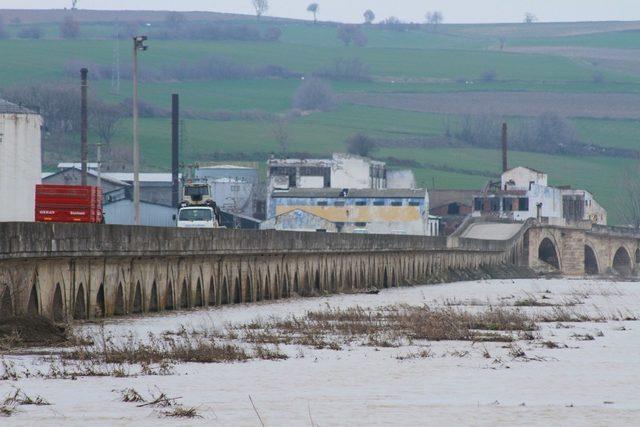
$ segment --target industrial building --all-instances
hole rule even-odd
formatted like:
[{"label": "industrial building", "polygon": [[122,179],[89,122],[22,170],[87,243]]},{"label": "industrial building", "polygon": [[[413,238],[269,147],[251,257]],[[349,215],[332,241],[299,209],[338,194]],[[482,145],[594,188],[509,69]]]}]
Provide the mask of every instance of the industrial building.
[{"label": "industrial building", "polygon": [[317,189],[294,188],[284,191],[275,191],[271,196],[271,202],[267,220],[262,223],[261,228],[268,229],[299,231],[318,231],[367,234],[398,234],[432,236],[439,234],[439,219],[429,215],[429,198],[426,190],[414,189],[333,189],[329,188]]},{"label": "industrial building", "polygon": [[11,221],[34,221],[35,186],[40,183],[41,167],[41,130],[43,123],[41,116],[34,112],[10,102],[0,99],[0,222]]},{"label": "industrial building", "polygon": [[257,167],[225,164],[212,164],[198,167],[195,172],[196,179],[206,179],[211,187],[213,198],[216,203],[223,211],[241,216],[255,218],[265,218],[265,201],[264,188],[259,179]]},{"label": "industrial building", "polygon": [[474,197],[473,216],[486,216],[523,221],[529,218],[545,218],[550,224],[563,225],[585,221],[605,226],[607,222],[607,214],[605,209],[594,199],[592,194],[585,190],[575,190],[568,187],[556,187],[548,185],[548,177],[546,173],[525,167],[515,167],[502,173],[500,182],[490,184],[482,194],[478,194]]}]

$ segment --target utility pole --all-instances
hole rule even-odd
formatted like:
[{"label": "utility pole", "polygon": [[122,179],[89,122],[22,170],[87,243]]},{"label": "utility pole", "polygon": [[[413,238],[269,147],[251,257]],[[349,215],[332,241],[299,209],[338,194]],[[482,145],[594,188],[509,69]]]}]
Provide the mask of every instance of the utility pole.
[{"label": "utility pole", "polygon": [[171,160],[172,182],[172,204],[175,208],[178,204],[179,198],[179,143],[180,139],[179,126],[179,94],[172,94],[172,153]]},{"label": "utility pole", "polygon": [[81,186],[87,186],[87,172],[88,150],[88,122],[87,89],[88,85],[87,80],[88,68],[82,68],[81,71]]},{"label": "utility pole", "polygon": [[507,123],[503,123],[502,126],[502,167],[504,173],[508,170],[508,148]]},{"label": "utility pole", "polygon": [[134,186],[133,196],[134,200],[134,221],[135,225],[140,225],[140,184],[139,180],[140,152],[138,138],[138,50],[146,51],[149,48],[143,44],[147,40],[147,36],[135,36],[133,39],[133,164]]}]

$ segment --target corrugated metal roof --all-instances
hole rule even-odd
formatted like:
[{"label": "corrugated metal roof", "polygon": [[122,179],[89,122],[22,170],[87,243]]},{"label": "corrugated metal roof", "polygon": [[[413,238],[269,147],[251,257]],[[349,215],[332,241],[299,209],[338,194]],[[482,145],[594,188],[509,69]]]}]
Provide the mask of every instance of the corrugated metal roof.
[{"label": "corrugated metal roof", "polygon": [[336,188],[310,189],[303,189],[297,188],[284,191],[275,191],[271,194],[273,198],[424,198],[427,192],[423,189],[349,189],[345,195],[342,195],[343,190]]},{"label": "corrugated metal roof", "polygon": [[0,114],[36,114],[35,112],[28,109],[19,105],[15,104],[0,98]]}]

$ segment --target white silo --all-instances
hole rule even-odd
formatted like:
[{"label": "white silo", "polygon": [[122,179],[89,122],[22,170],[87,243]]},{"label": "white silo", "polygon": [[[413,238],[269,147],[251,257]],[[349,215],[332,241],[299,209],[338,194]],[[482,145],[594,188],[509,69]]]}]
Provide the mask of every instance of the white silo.
[{"label": "white silo", "polygon": [[35,186],[41,182],[41,135],[42,119],[39,114],[17,105],[0,99],[0,222],[15,221],[34,221]]}]

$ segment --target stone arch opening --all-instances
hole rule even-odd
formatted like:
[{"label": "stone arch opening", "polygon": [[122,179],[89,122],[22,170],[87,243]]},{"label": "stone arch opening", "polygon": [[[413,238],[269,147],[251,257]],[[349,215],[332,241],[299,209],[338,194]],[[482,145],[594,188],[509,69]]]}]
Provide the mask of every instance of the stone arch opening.
[{"label": "stone arch opening", "polygon": [[96,317],[101,317],[105,316],[106,310],[105,301],[104,288],[104,284],[101,283],[97,293],[96,300]]},{"label": "stone arch opening", "polygon": [[32,315],[38,315],[39,313],[39,298],[37,289],[36,284],[34,284],[31,289],[27,307],[27,314]]},{"label": "stone arch opening", "polygon": [[64,306],[62,293],[60,284],[57,282],[54,292],[52,304],[52,311],[54,322],[63,322],[65,319]]},{"label": "stone arch opening", "polygon": [[204,304],[203,302],[202,287],[200,278],[197,279],[196,293],[195,297],[194,306],[198,307],[202,307]]},{"label": "stone arch opening", "polygon": [[189,299],[187,283],[186,279],[183,279],[180,296],[180,307],[181,309],[185,309],[189,308]]},{"label": "stone arch opening", "polygon": [[395,269],[392,269],[391,280],[390,284],[392,288],[397,286],[396,274]]},{"label": "stone arch opening", "polygon": [[6,283],[3,287],[2,292],[0,303],[0,318],[5,317],[10,317],[14,315],[13,304],[10,287]]},{"label": "stone arch opening", "polygon": [[221,304],[229,304],[230,302],[229,295],[228,282],[226,276],[223,280],[223,285],[221,289]]},{"label": "stone arch opening", "polygon": [[635,262],[636,264],[640,264],[640,248],[637,248],[635,252]]},{"label": "stone arch opening", "polygon": [[237,304],[240,303],[242,298],[240,278],[236,277],[235,279],[233,292],[233,296],[234,300],[233,302]]},{"label": "stone arch opening", "polygon": [[318,294],[322,293],[321,292],[321,279],[320,272],[317,268],[315,271],[314,284],[314,291]]},{"label": "stone arch opening", "polygon": [[166,293],[165,306],[165,310],[174,310],[175,306],[174,300],[174,296],[172,284],[173,283],[169,282],[167,288]]},{"label": "stone arch opening", "polygon": [[211,305],[216,305],[216,294],[213,276],[211,278],[210,276],[209,289],[208,304]]},{"label": "stone arch opening", "polygon": [[620,247],[616,252],[613,261],[613,270],[618,274],[622,276],[629,276],[632,270],[632,266],[631,259],[628,252],[624,247]]},{"label": "stone arch opening", "polygon": [[560,264],[558,255],[554,243],[548,238],[544,238],[540,244],[538,251],[538,256],[539,260],[551,266],[556,269],[560,270]]},{"label": "stone arch opening", "polygon": [[122,283],[119,283],[116,293],[116,297],[114,309],[114,315],[118,316],[123,315],[125,314],[125,310],[124,291]]},{"label": "stone arch opening", "polygon": [[143,309],[142,300],[142,296],[141,285],[139,281],[136,284],[135,288],[134,295],[132,302],[131,312],[137,314],[142,313]]},{"label": "stone arch opening", "polygon": [[383,278],[383,288],[387,288],[389,287],[388,274],[386,266],[384,269]]},{"label": "stone arch opening", "polygon": [[269,272],[266,273],[264,280],[264,286],[263,299],[266,300],[270,300],[271,298],[271,286]]},{"label": "stone arch opening", "polygon": [[149,311],[153,312],[157,312],[159,309],[158,297],[157,286],[156,281],[154,281],[151,288],[149,306]]},{"label": "stone arch opening", "polygon": [[74,311],[73,318],[76,319],[86,319],[87,315],[85,293],[84,287],[82,283],[80,283],[76,295],[74,307]]},{"label": "stone arch opening", "polygon": [[584,245],[584,256],[585,270],[585,274],[590,275],[596,275],[599,273],[599,269],[597,259],[594,250],[588,245]]},{"label": "stone arch opening", "polygon": [[247,274],[245,288],[243,294],[243,302],[249,302],[253,301],[253,283],[250,274]]},{"label": "stone arch opening", "polygon": [[299,294],[300,292],[299,281],[298,272],[296,271],[294,275],[293,291]]}]

